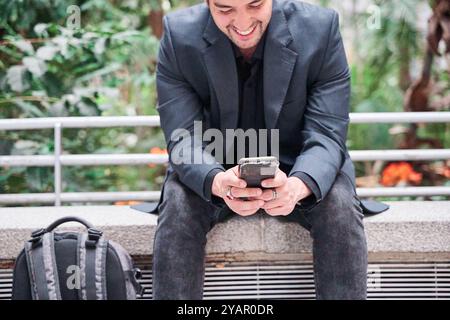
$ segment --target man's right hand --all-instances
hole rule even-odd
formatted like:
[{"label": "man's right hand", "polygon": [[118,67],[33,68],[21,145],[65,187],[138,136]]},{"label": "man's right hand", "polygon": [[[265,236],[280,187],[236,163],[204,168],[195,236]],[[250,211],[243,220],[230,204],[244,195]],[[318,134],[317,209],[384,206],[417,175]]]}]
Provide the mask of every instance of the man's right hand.
[{"label": "man's right hand", "polygon": [[[248,216],[257,212],[265,204],[265,200],[250,200],[246,201],[239,199],[242,197],[256,197],[262,194],[262,188],[246,188],[246,184],[245,180],[239,178],[239,165],[231,168],[224,172],[221,172],[215,175],[212,185],[212,194],[219,197],[223,198],[229,208],[236,213],[242,216]],[[227,198],[227,193],[230,188],[231,195],[234,199]]]}]

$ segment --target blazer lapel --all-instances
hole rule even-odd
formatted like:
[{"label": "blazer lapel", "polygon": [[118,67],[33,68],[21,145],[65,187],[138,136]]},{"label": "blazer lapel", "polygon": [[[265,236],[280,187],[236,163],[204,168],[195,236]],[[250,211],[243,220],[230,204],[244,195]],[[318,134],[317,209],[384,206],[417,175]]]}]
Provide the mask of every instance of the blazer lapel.
[{"label": "blazer lapel", "polygon": [[263,77],[264,99],[264,104],[265,120],[267,129],[271,129],[275,128],[287,91],[298,54],[287,47],[292,40],[291,34],[288,28],[287,22],[282,9],[277,7],[277,2],[274,2],[274,6],[271,20],[268,27],[264,53],[264,73]]},{"label": "blazer lapel", "polygon": [[204,51],[204,58],[207,70],[218,99],[221,120],[220,123],[221,129],[225,134],[225,129],[236,129],[238,122],[238,114],[239,110],[238,101],[238,79],[235,58],[231,44],[227,37],[219,30],[210,16],[203,36],[205,40],[211,44]]}]

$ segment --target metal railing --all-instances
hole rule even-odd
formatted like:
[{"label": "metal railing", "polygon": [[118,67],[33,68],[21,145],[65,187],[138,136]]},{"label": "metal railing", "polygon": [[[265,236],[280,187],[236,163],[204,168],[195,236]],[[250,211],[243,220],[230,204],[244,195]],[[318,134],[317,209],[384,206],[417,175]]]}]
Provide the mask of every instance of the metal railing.
[{"label": "metal railing", "polygon": [[[49,166],[54,166],[54,193],[4,194],[0,195],[0,204],[53,203],[57,207],[63,202],[84,202],[130,200],[154,201],[159,198],[160,191],[108,192],[78,192],[74,193],[62,192],[62,167],[68,166],[125,165],[162,164],[168,162],[168,157],[164,155],[140,154],[118,154],[70,155],[62,154],[62,132],[64,128],[80,128],[133,127],[139,126],[158,127],[160,123],[158,116],[131,116],[126,117],[67,117],[20,119],[0,119],[0,130],[21,130],[54,129],[54,155],[9,156],[0,156],[0,166],[14,167]],[[400,113],[350,113],[351,124],[372,123],[450,123],[450,112],[402,112]],[[419,149],[415,150],[366,150],[349,152],[353,161],[373,161],[378,160],[401,161],[433,160],[450,159],[450,149]],[[450,195],[450,187],[397,187],[393,188],[357,188],[358,195],[362,197],[391,196],[415,196]]]}]

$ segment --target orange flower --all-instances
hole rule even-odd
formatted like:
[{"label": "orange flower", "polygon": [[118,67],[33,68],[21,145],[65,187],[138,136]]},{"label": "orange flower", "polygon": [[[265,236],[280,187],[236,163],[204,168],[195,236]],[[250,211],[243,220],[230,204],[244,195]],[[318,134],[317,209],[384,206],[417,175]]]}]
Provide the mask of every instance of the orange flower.
[{"label": "orange flower", "polygon": [[114,202],[114,205],[119,206],[135,205],[136,204],[142,203],[142,201],[135,201],[132,200],[128,201],[118,201]]},{"label": "orange flower", "polygon": [[[152,154],[163,154],[161,155],[165,154],[168,154],[167,149],[162,149],[158,147],[153,147],[151,148],[149,153]],[[148,164],[148,167],[153,168],[156,166],[155,164],[151,163],[152,164]]]},{"label": "orange flower", "polygon": [[444,175],[445,177],[450,179],[450,167],[446,167],[444,170]]},{"label": "orange flower", "polygon": [[394,186],[402,182],[407,183],[411,183],[417,185],[422,181],[422,174],[415,171],[410,163],[406,162],[400,162],[396,163],[391,163],[384,169],[382,173],[381,184],[385,186]]}]

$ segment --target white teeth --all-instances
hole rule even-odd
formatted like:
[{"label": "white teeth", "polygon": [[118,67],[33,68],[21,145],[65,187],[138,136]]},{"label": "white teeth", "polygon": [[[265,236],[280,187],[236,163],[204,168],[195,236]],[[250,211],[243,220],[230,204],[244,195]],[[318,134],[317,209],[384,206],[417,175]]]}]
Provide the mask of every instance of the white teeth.
[{"label": "white teeth", "polygon": [[243,31],[241,31],[236,28],[233,29],[239,34],[245,36],[249,34],[253,31],[256,26],[251,27],[250,29]]}]

